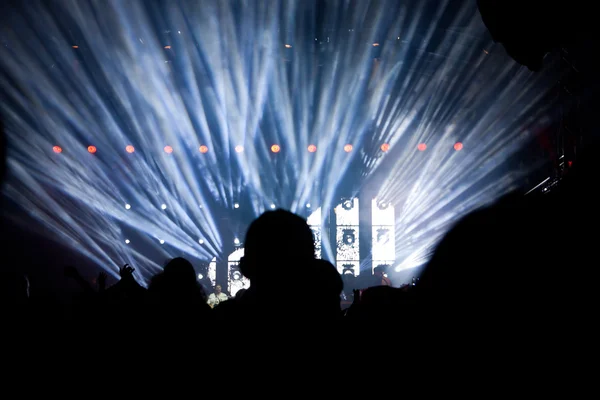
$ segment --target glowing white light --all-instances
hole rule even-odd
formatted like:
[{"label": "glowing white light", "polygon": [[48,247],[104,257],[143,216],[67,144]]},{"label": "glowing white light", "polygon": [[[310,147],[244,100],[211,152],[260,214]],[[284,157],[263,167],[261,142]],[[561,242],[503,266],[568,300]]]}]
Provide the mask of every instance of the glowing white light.
[{"label": "glowing white light", "polygon": [[200,272],[198,275],[198,279],[201,280],[203,279],[203,276]]},{"label": "glowing white light", "polygon": [[307,203],[306,206],[306,208],[311,208],[311,204],[309,203]]},{"label": "glowing white light", "polygon": [[167,206],[166,204],[162,204],[161,207],[162,210],[164,210],[168,207]]},{"label": "glowing white light", "polygon": [[125,241],[126,244],[129,244],[130,242],[129,238],[128,240],[127,238]]},{"label": "glowing white light", "polygon": [[198,243],[202,245],[203,243],[204,245],[204,240],[202,239],[200,239],[199,238]]},{"label": "glowing white light", "polygon": [[239,245],[240,244],[240,240],[237,238],[234,239],[234,244],[237,245]]},{"label": "glowing white light", "polygon": [[129,204],[125,204],[125,207],[128,211],[131,207],[131,205]]},{"label": "glowing white light", "polygon": [[159,242],[160,244],[164,244],[166,242],[164,240],[160,239]]},{"label": "glowing white light", "polygon": [[276,205],[275,204],[271,204],[270,207],[271,209],[275,209],[276,207]]},{"label": "glowing white light", "polygon": [[235,209],[238,209],[240,207],[238,203],[235,203],[234,206]]}]

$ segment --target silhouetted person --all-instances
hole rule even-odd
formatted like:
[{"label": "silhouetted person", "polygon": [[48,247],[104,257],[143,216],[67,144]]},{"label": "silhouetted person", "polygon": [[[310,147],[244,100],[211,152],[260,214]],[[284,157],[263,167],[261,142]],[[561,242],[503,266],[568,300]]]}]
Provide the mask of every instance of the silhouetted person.
[{"label": "silhouetted person", "polygon": [[214,292],[209,295],[208,297],[207,304],[212,308],[216,307],[218,305],[223,302],[228,300],[229,298],[226,294],[222,292],[222,290],[221,285],[217,284],[214,289]]},{"label": "silhouetted person", "polygon": [[[310,290],[311,283],[307,277],[312,276],[311,270],[314,266],[314,244],[312,232],[304,219],[288,211],[278,210],[265,212],[251,224],[247,232],[245,242],[245,255],[240,261],[240,270],[250,281],[250,286],[241,299],[227,302],[220,307],[221,319],[234,319],[241,318],[260,319],[263,323],[282,324],[307,319],[309,312],[305,299],[306,292]],[[224,311],[237,315],[226,318]]]},{"label": "silhouetted person", "polygon": [[374,286],[392,286],[392,284],[390,280],[386,275],[386,271],[384,266],[378,265],[380,266],[375,267],[374,270]]},{"label": "silhouetted person", "polygon": [[152,307],[152,312],[157,322],[162,328],[173,327],[173,333],[180,329],[189,329],[198,328],[205,323],[211,309],[206,303],[206,296],[201,286],[197,281],[195,271],[189,260],[179,257],[171,260],[164,266],[164,271],[154,276],[149,285],[149,293]]}]

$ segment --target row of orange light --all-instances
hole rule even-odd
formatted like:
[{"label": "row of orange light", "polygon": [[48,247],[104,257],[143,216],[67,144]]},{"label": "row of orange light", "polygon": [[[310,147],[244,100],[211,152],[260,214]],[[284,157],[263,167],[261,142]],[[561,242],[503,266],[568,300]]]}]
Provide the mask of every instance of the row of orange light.
[{"label": "row of orange light", "polygon": [[[272,153],[278,153],[282,150],[279,144],[273,144],[270,149]],[[307,147],[308,152],[313,153],[317,152],[317,145],[312,144]],[[380,146],[381,151],[386,152],[390,150],[390,144],[385,143]],[[347,143],[343,148],[345,152],[350,153],[353,149],[353,145]],[[209,150],[207,146],[203,145],[199,147],[199,152],[203,154],[208,153]],[[91,144],[87,149],[89,153],[93,154],[97,152],[97,148]],[[127,145],[125,149],[127,153],[135,153],[135,148],[131,145]],[[170,154],[173,152],[173,147],[168,145],[163,148],[165,153]],[[454,149],[458,151],[462,150],[463,146],[461,142],[454,143]],[[426,143],[421,143],[416,147],[420,151],[425,151],[427,147]],[[52,147],[55,153],[62,153],[63,150],[60,146],[56,145]],[[235,152],[240,153],[244,152],[244,146],[239,145],[234,148]]]}]

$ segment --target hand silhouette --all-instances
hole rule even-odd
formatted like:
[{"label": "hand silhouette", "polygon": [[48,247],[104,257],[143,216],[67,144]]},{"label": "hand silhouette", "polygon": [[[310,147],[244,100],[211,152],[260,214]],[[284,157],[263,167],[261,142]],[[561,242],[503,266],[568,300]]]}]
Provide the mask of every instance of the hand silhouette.
[{"label": "hand silhouette", "polygon": [[134,279],[133,278],[133,274],[135,270],[133,267],[129,266],[129,264],[125,264],[120,270],[120,275],[122,280]]}]

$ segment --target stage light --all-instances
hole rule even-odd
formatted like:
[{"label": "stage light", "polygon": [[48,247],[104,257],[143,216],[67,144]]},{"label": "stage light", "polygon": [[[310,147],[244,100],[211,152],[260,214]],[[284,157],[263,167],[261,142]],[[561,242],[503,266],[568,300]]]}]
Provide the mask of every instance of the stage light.
[{"label": "stage light", "polygon": [[377,229],[377,242],[388,242],[389,240],[389,229],[385,228],[380,228],[382,229]]},{"label": "stage light", "polygon": [[128,240],[127,238],[125,241],[126,244],[129,244],[130,242],[129,238]]},{"label": "stage light", "polygon": [[160,239],[159,242],[160,244],[164,244],[166,242],[164,240]]},{"label": "stage light", "polygon": [[240,244],[240,240],[237,238],[234,239],[234,244],[237,245],[239,245]]},{"label": "stage light", "polygon": [[162,204],[161,207],[162,210],[164,210],[168,207],[167,206],[166,204]]},{"label": "stage light", "polygon": [[311,204],[309,203],[307,203],[306,206],[306,208],[311,208]]},{"label": "stage light", "polygon": [[427,145],[424,143],[419,143],[417,147],[419,151],[425,151],[427,149]]},{"label": "stage light", "polygon": [[354,265],[352,264],[343,264],[342,267],[343,268],[342,275],[344,275],[355,276],[354,269]]},{"label": "stage light", "polygon": [[342,206],[344,210],[351,210],[354,206],[354,201],[351,199],[344,199],[342,203]]},{"label": "stage light", "polygon": [[164,46],[165,49],[171,49],[171,46],[169,45]]},{"label": "stage light", "polygon": [[389,144],[385,143],[381,145],[381,149],[383,152],[387,152],[389,150],[390,146]]},{"label": "stage light", "polygon": [[244,147],[240,145],[239,145],[235,147],[235,151],[238,153],[242,153],[244,151]]},{"label": "stage light", "polygon": [[379,43],[375,42],[377,43],[373,43],[373,47],[378,47],[379,45]]},{"label": "stage light", "polygon": [[292,48],[292,45],[289,44],[285,44],[285,47],[289,49],[290,48]]},{"label": "stage light", "polygon": [[343,232],[343,243],[347,245],[351,245],[355,243],[356,240],[355,231],[354,229],[344,229]]},{"label": "stage light", "polygon": [[[530,167],[512,170],[513,154],[531,141],[537,131],[546,130],[555,105],[540,84],[550,77],[544,74],[532,77],[500,56],[492,64],[479,62],[492,42],[461,33],[424,38],[412,28],[430,14],[445,18],[443,5],[435,6],[423,16],[421,6],[407,9],[406,24],[388,26],[383,2],[359,2],[357,7],[334,7],[332,23],[351,30],[335,48],[334,58],[353,67],[337,70],[332,81],[328,60],[308,60],[295,52],[280,52],[266,65],[263,52],[248,52],[242,62],[230,62],[224,74],[222,60],[237,58],[248,37],[264,35],[273,39],[283,32],[313,38],[316,53],[331,50],[336,38],[311,33],[314,4],[291,20],[285,11],[270,13],[259,28],[252,23],[252,13],[239,16],[232,7],[223,7],[214,26],[189,39],[194,51],[182,52],[160,51],[159,46],[177,34],[185,16],[201,13],[203,7],[195,2],[165,9],[145,7],[142,14],[108,1],[105,8],[73,7],[57,2],[55,15],[44,8],[29,7],[27,24],[8,18],[13,57],[0,57],[0,68],[12,84],[4,88],[6,101],[0,102],[0,112],[5,118],[7,140],[15,148],[6,157],[17,186],[5,191],[9,200],[31,211],[42,229],[60,233],[60,243],[81,252],[92,263],[104,264],[124,250],[142,261],[135,275],[146,282],[160,266],[149,252],[161,250],[208,260],[234,243],[220,228],[219,205],[240,203],[239,216],[284,208],[306,216],[317,210],[323,198],[325,217],[333,206],[341,213],[330,233],[322,218],[313,218],[326,239],[336,237],[342,245],[342,228],[356,228],[355,243],[344,250],[361,247],[361,253],[341,257],[336,265],[351,263],[358,276],[361,261],[370,271],[373,261],[367,263],[378,229],[397,222],[409,229],[390,228],[390,257],[373,258],[409,268],[428,262],[430,249],[461,215],[499,198],[526,178]],[[403,67],[382,55],[382,63],[372,64],[385,42],[391,51],[393,33],[401,47],[439,48],[438,62],[422,64],[420,55],[405,57]],[[57,49],[82,48],[61,34],[60,18],[71,21],[72,29],[86,33],[86,52],[70,53],[71,59],[37,57]],[[393,204],[383,212],[376,205],[360,206],[358,198],[349,212],[342,207],[341,197],[355,195],[358,188],[371,189]],[[66,112],[63,119],[37,113],[35,107],[20,107],[23,98],[37,97],[40,104],[51,104]],[[74,106],[64,92],[64,68],[70,69],[69,86],[85,90],[85,99]],[[481,18],[471,1],[456,10],[467,25],[481,26]],[[123,227],[125,233],[149,239],[123,250],[124,238],[108,240]],[[372,13],[373,36],[359,35],[362,11]],[[105,21],[110,35],[94,35],[85,22],[97,18]],[[336,239],[322,241],[322,257],[337,261]],[[277,193],[278,182],[291,187],[297,202],[284,201]],[[284,50],[292,50],[292,36],[281,36],[267,47],[278,52],[283,39]],[[86,73],[100,70],[121,72],[99,83]],[[103,146],[100,157],[86,159],[83,150],[94,143]],[[469,153],[451,153],[449,149],[464,138],[470,142]],[[119,47],[109,59],[78,56]],[[174,206],[162,214],[153,207],[160,198],[167,198]],[[64,158],[49,153],[58,142],[70,149]],[[56,38],[51,42],[25,43],[32,34]],[[158,145],[178,147],[178,155],[158,153]],[[154,129],[154,117],[173,122],[164,129]],[[281,168],[272,168],[274,162],[281,163],[294,149],[300,151]],[[271,154],[269,143],[285,147],[286,155]],[[474,160],[483,160],[472,175],[456,173],[473,167]],[[160,236],[169,237],[168,247],[155,248]],[[136,202],[136,211],[124,208],[123,198]],[[382,223],[370,223],[372,209],[379,215]],[[114,92],[127,103],[112,106]],[[123,34],[135,42],[118,47]],[[439,138],[430,151],[422,141]],[[172,26],[160,28],[153,22],[165,19]],[[447,77],[448,72],[469,78],[457,81]],[[366,225],[358,230],[356,221],[368,216]],[[182,75],[181,67],[203,76]],[[316,198],[315,210],[306,206],[310,198]],[[257,135],[267,139],[256,147],[254,140]],[[65,202],[51,198],[58,189]],[[272,210],[268,198],[282,202]],[[214,91],[205,91],[207,76]],[[535,129],[528,129],[531,120],[539,121]],[[140,94],[150,84],[153,93]],[[375,40],[384,30],[392,34]],[[25,69],[18,60],[29,60]],[[238,29],[237,35],[222,35]],[[245,155],[245,143],[252,147]],[[383,143],[391,147],[382,153]],[[341,151],[349,143],[351,151]],[[370,193],[360,193],[371,201]]]},{"label": "stage light", "polygon": [[270,207],[270,208],[274,210],[276,207],[276,205],[275,204],[271,204]]},{"label": "stage light", "polygon": [[459,151],[463,149],[463,144],[461,142],[457,142],[456,144],[455,142],[454,149],[457,151]]},{"label": "stage light", "polygon": [[131,207],[131,205],[129,204],[125,204],[125,207],[128,211]]},{"label": "stage light", "polygon": [[351,144],[346,144],[344,147],[344,151],[349,153],[350,152],[352,151],[353,147]]},{"label": "stage light", "polygon": [[126,146],[125,150],[129,153],[133,153],[135,150],[134,146],[130,145]]},{"label": "stage light", "polygon": [[54,146],[53,149],[54,152],[58,154],[62,152],[62,148],[59,146]]},{"label": "stage light", "polygon": [[274,153],[278,153],[281,149],[279,145],[275,144],[271,146],[271,151]]},{"label": "stage light", "polygon": [[234,203],[234,208],[237,209],[241,206],[237,203]]},{"label": "stage light", "polygon": [[388,208],[391,204],[389,202],[383,201],[378,201],[377,206],[380,210],[384,210]]},{"label": "stage light", "polygon": [[95,146],[90,145],[87,149],[89,153],[93,154],[96,153],[97,149]]},{"label": "stage light", "polygon": [[164,147],[164,149],[165,153],[170,154],[173,152],[173,148],[170,146],[168,145]]},{"label": "stage light", "polygon": [[198,279],[201,280],[203,279],[203,274],[199,273],[198,275]]},{"label": "stage light", "polygon": [[243,276],[240,271],[237,270],[233,270],[231,274],[231,278],[233,281],[237,281],[241,280]]}]

